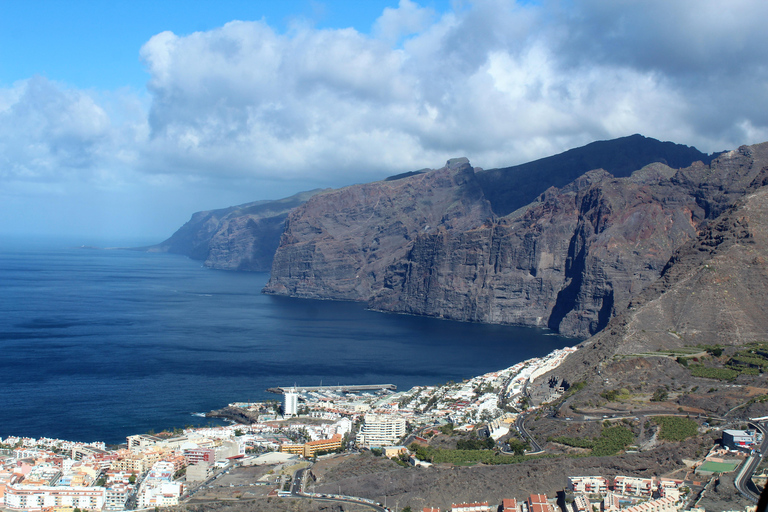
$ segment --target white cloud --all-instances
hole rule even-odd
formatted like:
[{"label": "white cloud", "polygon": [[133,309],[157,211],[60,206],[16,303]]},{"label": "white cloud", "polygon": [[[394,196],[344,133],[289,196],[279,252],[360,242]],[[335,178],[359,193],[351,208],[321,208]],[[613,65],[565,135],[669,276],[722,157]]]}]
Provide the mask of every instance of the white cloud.
[{"label": "white cloud", "polygon": [[180,36],[167,31],[153,36],[139,51],[150,75],[147,96],[126,91],[111,93],[76,90],[37,76],[0,91],[0,178],[3,182],[80,180],[104,187],[128,183],[138,186],[219,187],[265,182],[292,191],[319,185],[333,186],[379,178],[385,175],[441,164],[447,157],[464,156],[486,168],[524,162],[596,140],[638,133],[714,151],[762,141],[768,136],[768,35],[761,23],[768,15],[768,4],[761,0],[728,2],[647,0],[639,1],[590,0],[517,4],[511,0],[486,0],[458,4],[457,10],[439,15],[414,0],[401,0],[396,8],[385,8],[369,35],[351,29],[323,30],[296,23],[287,33],[279,33],[263,21],[234,21],[217,29]]}]

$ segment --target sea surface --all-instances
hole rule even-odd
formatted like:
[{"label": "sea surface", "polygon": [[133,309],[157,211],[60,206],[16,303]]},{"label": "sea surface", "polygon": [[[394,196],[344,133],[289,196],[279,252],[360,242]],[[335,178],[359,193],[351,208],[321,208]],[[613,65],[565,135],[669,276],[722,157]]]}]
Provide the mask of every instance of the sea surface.
[{"label": "sea surface", "polygon": [[400,389],[456,381],[500,369],[578,342],[540,329],[462,323],[430,318],[372,312],[359,303],[305,300],[263,295],[261,291],[269,274],[210,270],[183,256],[77,247],[74,243],[4,241],[0,247],[0,438],[10,435],[121,443],[127,435],[211,422],[191,414],[216,409],[235,401],[256,401],[281,398],[265,391],[271,386],[393,383]]}]

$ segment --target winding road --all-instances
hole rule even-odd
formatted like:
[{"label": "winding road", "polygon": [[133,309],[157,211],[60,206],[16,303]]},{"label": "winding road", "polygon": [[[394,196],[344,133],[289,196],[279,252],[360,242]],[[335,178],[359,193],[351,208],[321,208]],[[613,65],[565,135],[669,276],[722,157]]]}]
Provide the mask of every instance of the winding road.
[{"label": "winding road", "polygon": [[751,424],[762,433],[763,440],[757,452],[751,455],[745,462],[739,472],[734,482],[737,489],[743,496],[757,504],[760,495],[751,479],[754,472],[760,463],[763,457],[768,451],[768,437],[766,429],[766,422],[755,422]]}]

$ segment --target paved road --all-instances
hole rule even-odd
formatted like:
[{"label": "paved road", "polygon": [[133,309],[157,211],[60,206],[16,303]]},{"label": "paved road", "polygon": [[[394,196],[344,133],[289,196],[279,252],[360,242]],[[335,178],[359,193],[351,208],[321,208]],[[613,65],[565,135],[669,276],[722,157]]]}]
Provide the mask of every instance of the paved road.
[{"label": "paved road", "polygon": [[387,512],[388,509],[363,499],[349,496],[329,495],[324,496],[317,494],[304,492],[304,477],[305,473],[308,468],[304,468],[299,470],[295,473],[291,488],[291,496],[295,498],[306,499],[311,499],[319,501],[342,503],[350,503],[368,507],[378,512]]},{"label": "paved road", "polygon": [[763,457],[768,451],[768,432],[766,429],[766,423],[752,423],[763,435],[763,440],[757,452],[749,457],[745,462],[738,474],[734,482],[737,489],[745,497],[756,503],[759,499],[759,494],[752,481],[751,478],[755,470],[760,463]]},{"label": "paved road", "polygon": [[540,445],[536,441],[530,433],[526,430],[525,425],[525,420],[528,414],[524,412],[519,414],[515,422],[515,425],[517,429],[523,437],[529,444],[532,450],[528,453],[530,454],[543,453],[544,451]]}]

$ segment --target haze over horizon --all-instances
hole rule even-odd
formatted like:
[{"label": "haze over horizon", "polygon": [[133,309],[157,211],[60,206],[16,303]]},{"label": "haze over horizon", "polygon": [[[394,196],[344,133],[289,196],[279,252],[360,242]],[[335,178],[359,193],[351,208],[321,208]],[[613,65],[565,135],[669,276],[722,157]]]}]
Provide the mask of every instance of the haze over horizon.
[{"label": "haze over horizon", "polygon": [[768,16],[768,4],[759,0],[715,1],[488,1],[409,0],[356,3],[342,0],[275,2],[226,1],[221,3],[44,1],[24,3],[4,0],[0,31],[0,235],[49,235],[166,238],[196,211],[279,197],[318,187],[337,187],[442,164],[449,158],[466,155],[473,165],[488,168],[518,164],[592,142],[636,134],[693,146],[708,153],[768,140],[768,36],[761,25]]}]

